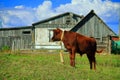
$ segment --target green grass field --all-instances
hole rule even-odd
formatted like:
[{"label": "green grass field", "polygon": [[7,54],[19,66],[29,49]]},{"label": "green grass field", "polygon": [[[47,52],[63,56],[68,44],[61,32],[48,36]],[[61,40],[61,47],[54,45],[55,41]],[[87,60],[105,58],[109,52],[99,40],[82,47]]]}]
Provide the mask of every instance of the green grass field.
[{"label": "green grass field", "polygon": [[0,80],[120,80],[120,55],[96,55],[97,65],[97,69],[96,71],[92,70],[89,69],[89,63],[87,58],[86,55],[81,56],[77,54],[76,57],[76,68],[71,67],[69,64],[69,55],[68,53],[64,53],[64,58],[65,64],[60,63],[59,52],[57,51],[53,52],[45,51],[40,52],[39,50],[39,54],[35,52],[33,54],[29,53],[25,54],[26,53],[6,53],[0,52]]}]

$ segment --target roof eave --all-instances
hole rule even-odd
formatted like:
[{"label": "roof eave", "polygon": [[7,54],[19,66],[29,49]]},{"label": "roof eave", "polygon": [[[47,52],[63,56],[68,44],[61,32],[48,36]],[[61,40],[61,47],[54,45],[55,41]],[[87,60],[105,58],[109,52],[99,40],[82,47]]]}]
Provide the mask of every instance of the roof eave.
[{"label": "roof eave", "polygon": [[[107,28],[115,34],[115,35],[117,34],[113,31],[111,30],[113,29],[110,29],[107,25],[101,18],[97,16],[95,12],[93,11],[95,10],[91,10],[79,23],[69,31],[74,31],[74,32],[78,30],[78,29],[82,27],[82,24],[83,26],[86,22],[87,21],[92,17],[94,16],[94,15],[98,17],[99,20],[101,20],[103,24],[107,26]],[[79,27],[75,27],[79,25],[80,25]]]},{"label": "roof eave", "polygon": [[65,13],[54,16],[43,20],[37,22],[32,24],[33,26],[38,24],[46,22],[50,20],[53,20],[62,16],[69,15],[67,14],[72,14],[77,16],[81,18],[82,18],[84,17],[77,14],[70,12],[65,12]]},{"label": "roof eave", "polygon": [[33,27],[31,26],[24,26],[20,27],[16,27],[6,28],[0,28],[0,30],[13,30],[24,29],[28,29]]}]

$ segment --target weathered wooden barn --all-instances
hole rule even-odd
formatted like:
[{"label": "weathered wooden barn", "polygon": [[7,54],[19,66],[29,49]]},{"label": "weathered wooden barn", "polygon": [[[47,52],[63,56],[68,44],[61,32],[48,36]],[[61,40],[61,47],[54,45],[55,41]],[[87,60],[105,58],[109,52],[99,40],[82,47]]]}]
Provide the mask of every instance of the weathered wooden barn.
[{"label": "weathered wooden barn", "polygon": [[0,48],[5,45],[7,45],[11,47],[11,49],[15,50],[16,49],[34,49],[32,48],[39,49],[59,49],[61,48],[59,44],[59,42],[51,42],[50,40],[53,34],[52,35],[52,30],[56,28],[60,28],[64,30],[69,30],[80,33],[87,36],[94,37],[96,38],[98,44],[98,48],[104,48],[105,53],[106,52],[110,52],[111,50],[111,44],[110,40],[108,36],[110,35],[112,36],[116,35],[99,17],[95,14],[93,10],[84,17],[73,13],[72,12],[68,12],[55,16],[52,17],[38,22],[32,24],[32,26],[29,26],[17,28],[1,28],[0,31]]},{"label": "weathered wooden barn", "polygon": [[104,20],[100,19],[101,18],[97,16],[93,10],[91,10],[90,13],[89,13],[76,25],[70,30],[84,35],[96,38],[97,42],[98,46],[97,44],[98,48],[103,48],[105,52],[106,52],[110,53],[111,51],[111,41],[109,36],[112,36],[117,35],[102,21]]},{"label": "weathered wooden barn", "polygon": [[50,41],[52,36],[52,30],[56,28],[60,28],[65,30],[69,30],[73,28],[83,17],[84,16],[80,16],[76,14],[69,12],[67,12],[62,14],[46,19],[39,22],[34,23],[33,26],[34,30],[33,28],[34,32],[33,30],[34,34],[34,41],[33,41],[35,45],[35,48],[38,49],[40,48],[45,49],[59,49],[60,47],[59,43],[57,42],[52,42]]},{"label": "weathered wooden barn", "polygon": [[13,50],[28,49],[32,47],[30,45],[32,40],[31,36],[32,38],[31,32],[32,34],[32,26],[25,26],[25,27],[11,28],[0,28],[0,49],[5,46],[11,47],[9,48]]}]

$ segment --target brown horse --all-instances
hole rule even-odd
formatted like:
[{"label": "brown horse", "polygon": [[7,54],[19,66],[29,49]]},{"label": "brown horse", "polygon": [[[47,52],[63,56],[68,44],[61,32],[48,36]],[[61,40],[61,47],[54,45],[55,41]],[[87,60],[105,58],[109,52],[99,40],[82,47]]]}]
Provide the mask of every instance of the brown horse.
[{"label": "brown horse", "polygon": [[93,69],[93,66],[95,70],[96,68],[96,64],[95,53],[97,52],[99,53],[103,51],[101,50],[102,51],[97,51],[96,48],[96,44],[97,46],[96,42],[97,41],[93,38],[82,35],[75,32],[67,31],[62,31],[62,30],[58,28],[53,30],[53,35],[52,40],[55,41],[62,41],[64,44],[65,48],[69,51],[70,55],[70,65],[74,67],[75,67],[75,53],[79,53],[81,56],[85,53],[86,53],[90,64],[90,69]]}]

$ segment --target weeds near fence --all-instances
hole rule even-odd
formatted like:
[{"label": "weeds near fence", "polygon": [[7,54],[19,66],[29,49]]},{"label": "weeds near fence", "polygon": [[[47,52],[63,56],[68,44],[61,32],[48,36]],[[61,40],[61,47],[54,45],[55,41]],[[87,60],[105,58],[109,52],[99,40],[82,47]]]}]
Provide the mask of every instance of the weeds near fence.
[{"label": "weeds near fence", "polygon": [[0,51],[4,52],[5,50],[6,52],[10,51],[10,47],[8,46],[4,46],[2,47],[1,47]]}]

